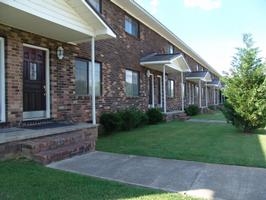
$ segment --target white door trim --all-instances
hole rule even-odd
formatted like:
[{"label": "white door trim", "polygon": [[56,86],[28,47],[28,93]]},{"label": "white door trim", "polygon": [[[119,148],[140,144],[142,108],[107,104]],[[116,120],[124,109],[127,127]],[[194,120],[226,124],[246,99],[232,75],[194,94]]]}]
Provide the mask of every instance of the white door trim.
[{"label": "white door trim", "polygon": [[[32,112],[32,119],[49,118],[50,118],[50,66],[49,49],[33,45],[23,43],[23,46],[26,47],[37,49],[45,51],[45,75],[46,81],[45,79],[46,95],[46,109],[44,114],[43,115],[42,113],[43,117],[39,117],[35,114],[38,113],[41,115],[42,112],[37,111]],[[29,117],[30,112],[23,112],[23,120],[30,120]]]},{"label": "white door trim", "polygon": [[0,37],[0,94],[1,98],[0,111],[0,122],[5,122],[6,120],[6,108],[5,101],[6,97],[5,92],[5,51],[4,46],[5,48],[4,42],[5,42],[4,38]]}]

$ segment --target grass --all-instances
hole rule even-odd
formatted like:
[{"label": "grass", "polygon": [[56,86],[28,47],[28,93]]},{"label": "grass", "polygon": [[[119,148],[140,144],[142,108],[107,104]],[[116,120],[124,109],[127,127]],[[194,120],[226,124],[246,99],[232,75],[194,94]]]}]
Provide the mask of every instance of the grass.
[{"label": "grass", "polygon": [[23,160],[19,160],[15,161],[6,161],[0,162],[0,200],[7,200],[52,200],[102,200],[106,199],[113,200],[117,199],[124,200],[167,200],[188,200],[192,198],[182,196],[176,193],[167,193],[162,191],[130,186],[129,185],[78,175],[47,168],[46,168],[35,163]]},{"label": "grass", "polygon": [[201,114],[193,116],[192,119],[197,119],[212,120],[221,120],[226,121],[226,120],[222,112],[218,111],[216,112],[215,112],[212,114]]},{"label": "grass", "polygon": [[190,160],[211,163],[215,163],[239,165],[247,166],[266,167],[266,163],[265,159],[266,153],[266,139],[265,130],[261,130],[252,135],[246,135],[241,133],[234,127],[228,124],[201,123],[189,122],[173,122],[156,125],[148,126],[128,132],[121,132],[108,136],[100,137],[97,142],[96,150],[111,152],[129,154],[158,157],[171,159]]}]

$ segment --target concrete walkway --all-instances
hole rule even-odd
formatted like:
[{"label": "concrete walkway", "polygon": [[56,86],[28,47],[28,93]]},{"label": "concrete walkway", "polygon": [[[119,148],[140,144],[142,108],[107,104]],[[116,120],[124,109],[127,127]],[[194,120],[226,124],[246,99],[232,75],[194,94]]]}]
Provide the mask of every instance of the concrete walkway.
[{"label": "concrete walkway", "polygon": [[202,119],[190,119],[186,121],[191,122],[195,122],[210,123],[221,123],[223,124],[228,123],[224,120],[216,120]]},{"label": "concrete walkway", "polygon": [[199,163],[200,162],[183,161],[146,157],[116,154],[101,152],[93,152],[81,156],[77,156],[69,159],[50,164],[49,167],[82,174],[130,184],[164,190],[170,192],[177,192],[196,197],[208,199],[231,200],[262,200],[266,199],[266,169],[246,167]]}]

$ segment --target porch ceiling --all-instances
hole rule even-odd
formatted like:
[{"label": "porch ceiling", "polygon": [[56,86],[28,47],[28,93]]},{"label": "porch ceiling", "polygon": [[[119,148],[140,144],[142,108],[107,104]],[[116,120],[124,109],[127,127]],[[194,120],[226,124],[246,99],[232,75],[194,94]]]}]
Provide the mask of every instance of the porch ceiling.
[{"label": "porch ceiling", "polygon": [[218,80],[213,80],[213,81],[207,84],[207,86],[213,86],[211,87],[221,88],[222,86],[221,82]]},{"label": "porch ceiling", "polygon": [[63,42],[69,42],[76,43],[90,40],[93,35],[97,39],[101,39],[115,37],[115,35],[112,31],[102,20],[94,10],[83,0],[69,0],[47,1],[48,0],[40,1],[32,1],[26,0],[20,1],[0,0],[0,23],[13,27],[40,35]]},{"label": "porch ceiling", "polygon": [[162,72],[163,72],[164,65],[165,67],[166,73],[172,74],[170,73],[176,73],[177,71],[182,72],[190,72],[190,69],[186,61],[182,55],[180,54],[151,54],[141,59],[140,62],[141,65],[154,70]]},{"label": "porch ceiling", "polygon": [[195,71],[197,72],[192,72],[187,74],[186,79],[187,80],[194,81],[192,82],[197,82],[201,80],[201,81],[208,82],[212,82],[211,74],[207,71]]}]

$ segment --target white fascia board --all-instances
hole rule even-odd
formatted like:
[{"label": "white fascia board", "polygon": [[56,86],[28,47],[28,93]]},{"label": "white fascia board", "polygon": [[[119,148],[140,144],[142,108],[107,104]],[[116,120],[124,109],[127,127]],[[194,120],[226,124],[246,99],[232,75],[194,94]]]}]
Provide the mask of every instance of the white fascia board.
[{"label": "white fascia board", "polygon": [[143,66],[148,65],[155,65],[166,64],[170,64],[172,63],[168,60],[166,61],[149,61],[145,62],[144,60],[144,62],[140,62],[140,65],[145,65]]},{"label": "white fascia board", "polygon": [[[89,11],[93,13],[93,14],[105,29],[103,32],[103,30],[97,31],[95,31],[95,35],[93,36],[97,37],[97,35],[107,34],[111,37],[116,38],[116,35],[111,29],[102,19],[88,4],[85,0],[82,0],[83,5],[86,6]],[[73,0],[75,1],[77,0]]]}]

